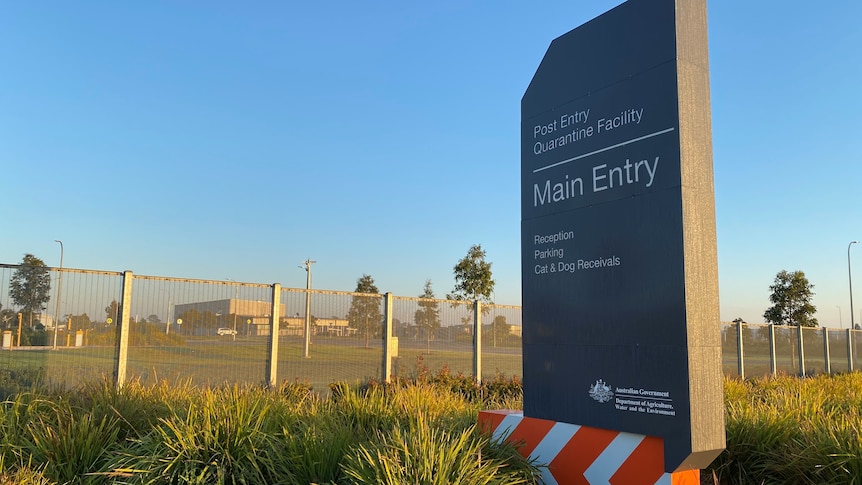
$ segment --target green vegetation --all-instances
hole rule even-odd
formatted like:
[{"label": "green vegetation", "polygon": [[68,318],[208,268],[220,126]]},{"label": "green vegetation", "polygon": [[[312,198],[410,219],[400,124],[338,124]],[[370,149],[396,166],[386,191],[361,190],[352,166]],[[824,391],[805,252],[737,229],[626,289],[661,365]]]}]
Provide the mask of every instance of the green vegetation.
[{"label": "green vegetation", "polygon": [[[862,378],[862,374],[854,373],[802,379],[788,376],[747,380],[725,379],[727,447],[711,467],[720,484],[755,484],[759,485],[780,484],[862,484]],[[706,477],[712,478],[711,472],[703,472]]]},{"label": "green vegetation", "polygon": [[[420,357],[411,375],[394,379],[389,385],[371,379],[359,385],[332,383],[325,399],[306,382],[296,381],[272,390],[257,386],[193,386],[189,382],[163,380],[144,385],[139,379],[118,390],[107,382],[91,381],[72,391],[45,386],[40,373],[2,372],[0,379],[6,398],[0,407],[0,484],[119,483],[280,483],[284,484],[411,483],[535,483],[539,464],[527,462],[511,446],[490,441],[475,430],[476,417],[480,409],[519,409],[522,404],[521,381],[500,375],[477,386],[470,377],[447,368],[432,373]],[[787,376],[749,380],[725,379],[727,449],[702,476],[703,484],[738,485],[861,483],[862,465],[862,373],[802,378]]]},{"label": "green vegetation", "polygon": [[274,390],[254,386],[196,387],[182,383],[143,385],[139,380],[116,390],[110,383],[90,383],[73,392],[29,391],[12,396],[0,408],[0,484],[118,483],[165,484],[169,483],[220,484],[224,483],[335,484],[537,483],[538,467],[522,458],[512,446],[492,441],[474,428],[479,408],[520,405],[520,386],[500,377],[494,388],[472,384],[467,379],[447,374],[420,374],[385,386],[373,382],[359,388],[335,383],[330,399],[322,399],[303,383],[286,384]]},{"label": "green vegetation", "polygon": [[763,316],[766,322],[778,325],[796,325],[806,327],[818,327],[817,319],[812,316],[816,313],[816,308],[811,302],[814,295],[813,286],[802,271],[796,271],[790,272],[783,270],[776,274],[774,282],[770,287],[771,294],[769,298],[772,306],[766,310]]},{"label": "green vegetation", "polygon": [[422,329],[425,335],[427,349],[430,349],[430,343],[432,339],[441,326],[441,322],[438,305],[432,286],[431,280],[427,279],[424,286],[423,292],[418,298],[424,298],[417,303],[418,308],[414,314],[414,321],[416,326]]},{"label": "green vegetation", "polygon": [[454,290],[445,297],[450,300],[465,301],[473,301],[478,300],[484,303],[491,303],[491,298],[495,285],[491,269],[492,263],[485,261],[486,251],[479,245],[472,245],[465,257],[458,261],[453,270],[456,283]]},{"label": "green vegetation", "polygon": [[24,317],[24,323],[32,330],[38,322],[34,319],[34,315],[40,313],[50,299],[51,280],[48,268],[42,260],[31,254],[25,254],[21,264],[14,272],[9,288],[9,293],[14,304],[19,306]]},{"label": "green vegetation", "polygon": [[[377,337],[382,329],[382,323],[383,315],[381,309],[381,300],[379,296],[353,296],[351,302],[350,308],[346,317],[352,327],[356,328],[365,339],[365,348],[369,348],[369,342],[371,337]],[[370,275],[364,274],[357,280],[357,285],[354,291],[356,293],[364,293],[377,295],[380,291],[375,284],[373,279]]]}]

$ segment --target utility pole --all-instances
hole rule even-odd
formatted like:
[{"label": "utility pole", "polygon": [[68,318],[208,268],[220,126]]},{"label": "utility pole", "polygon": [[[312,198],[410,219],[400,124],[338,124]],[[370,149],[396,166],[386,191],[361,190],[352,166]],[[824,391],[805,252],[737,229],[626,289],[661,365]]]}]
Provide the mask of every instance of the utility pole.
[{"label": "utility pole", "polygon": [[304,269],[307,273],[306,303],[305,316],[305,328],[304,351],[303,358],[309,358],[310,356],[309,350],[311,337],[310,332],[310,291],[312,283],[312,276],[311,265],[317,262],[309,258],[299,267]]}]

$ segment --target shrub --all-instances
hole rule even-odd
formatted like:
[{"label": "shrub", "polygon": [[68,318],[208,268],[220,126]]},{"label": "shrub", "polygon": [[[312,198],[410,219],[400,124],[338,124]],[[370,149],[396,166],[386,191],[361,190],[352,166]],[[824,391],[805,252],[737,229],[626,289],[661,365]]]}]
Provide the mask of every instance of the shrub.
[{"label": "shrub", "polygon": [[356,446],[345,458],[344,467],[345,482],[353,484],[366,484],[370,483],[396,485],[407,483],[419,485],[446,485],[456,483],[464,485],[481,484],[520,484],[537,483],[537,470],[512,449],[507,447],[508,453],[489,453],[488,451],[505,445],[494,443],[471,427],[464,430],[450,430],[432,425],[420,414],[388,432],[379,432],[374,441]]},{"label": "shrub", "polygon": [[14,368],[7,367],[0,369],[0,399],[5,400],[20,393],[27,391],[32,391],[39,387],[44,381],[44,367],[34,368],[30,367]]}]

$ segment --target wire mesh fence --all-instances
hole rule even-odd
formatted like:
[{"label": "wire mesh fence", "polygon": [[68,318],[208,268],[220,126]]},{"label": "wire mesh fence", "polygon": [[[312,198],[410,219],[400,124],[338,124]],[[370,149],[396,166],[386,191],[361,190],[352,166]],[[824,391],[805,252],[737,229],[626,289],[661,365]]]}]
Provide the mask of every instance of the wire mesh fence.
[{"label": "wire mesh fence", "polygon": [[[325,290],[282,288],[278,285],[137,275],[115,272],[0,264],[0,328],[2,335],[0,365],[5,373],[17,373],[52,385],[75,386],[94,379],[108,379],[121,383],[133,379],[151,383],[164,380],[195,385],[303,383],[323,393],[335,382],[355,383],[444,372],[487,379],[497,376],[518,376],[522,374],[521,308],[517,306]],[[740,324],[720,324],[724,374],[747,377],[778,373],[798,375],[859,370],[859,344],[862,334],[859,330]]]},{"label": "wire mesh fence", "polygon": [[862,364],[859,359],[862,341],[862,330],[746,324],[741,322],[733,324],[722,324],[721,328],[722,340],[723,370],[725,375],[745,377],[750,377],[779,374],[804,376],[825,373],[845,372],[858,370]]}]

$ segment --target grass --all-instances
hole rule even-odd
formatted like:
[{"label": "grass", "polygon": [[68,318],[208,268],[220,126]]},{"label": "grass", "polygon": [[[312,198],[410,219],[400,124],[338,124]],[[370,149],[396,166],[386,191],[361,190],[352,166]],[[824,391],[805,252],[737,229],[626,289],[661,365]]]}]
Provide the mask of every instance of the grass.
[{"label": "grass", "polygon": [[[196,385],[259,384],[267,379],[269,343],[265,338],[238,339],[220,338],[190,340],[184,345],[130,346],[126,375],[150,384],[162,381],[190,381]],[[279,381],[299,381],[309,383],[316,391],[327,394],[331,382],[345,381],[355,384],[382,376],[382,348],[365,348],[362,339],[321,338],[313,342],[309,358],[303,357],[303,341],[286,338],[279,342],[277,375]],[[17,350],[0,352],[0,368],[33,374],[32,380],[74,388],[86,382],[112,376],[115,370],[116,350],[111,346],[61,347],[57,349]],[[429,352],[424,345],[416,349],[402,344],[399,357],[394,359],[393,370],[396,375],[407,375],[412,372],[417,359],[422,358],[428,367],[436,370],[446,368],[466,374],[472,373],[472,354],[470,348],[440,344]],[[507,353],[486,348],[483,354],[483,374],[489,378],[496,374],[521,375],[522,358],[519,353]],[[0,373],[0,394],[4,389],[4,378]],[[22,389],[12,387],[4,396]]]},{"label": "grass", "polygon": [[725,379],[725,390],[727,448],[710,467],[721,484],[862,484],[862,374],[855,373],[802,379],[791,376],[747,380]]},{"label": "grass", "polygon": [[[458,374],[422,374],[384,386],[372,381],[360,387],[334,383],[331,398],[323,398],[304,383],[290,383],[273,390],[257,386],[194,386],[188,381],[145,384],[138,379],[117,390],[108,382],[90,382],[71,392],[56,388],[21,392],[0,405],[0,483],[76,484],[80,483],[191,484],[272,484],[445,483],[463,479],[462,483],[536,483],[537,465],[527,462],[509,445],[492,442],[474,428],[479,409],[497,399],[520,400],[520,386],[502,386],[515,392],[511,396],[479,389],[466,393],[450,391],[463,385]],[[369,469],[362,459],[370,453],[390,463],[411,463],[398,474],[381,475],[371,483],[365,480],[380,471]],[[445,472],[439,466],[439,457],[445,457]]]},{"label": "grass", "polygon": [[[521,409],[521,382],[501,374],[477,387],[470,376],[435,359],[449,357],[440,352],[428,358],[420,354],[412,368],[385,386],[374,378],[333,384],[322,393],[306,380],[291,380],[274,390],[255,385],[200,385],[191,378],[134,380],[118,390],[108,380],[86,380],[73,390],[48,384],[41,373],[8,370],[0,381],[7,393],[0,409],[0,484],[117,483],[281,483],[285,484],[414,483],[535,483],[538,464],[525,462],[515,451],[476,432],[474,427],[479,409]],[[725,381],[727,448],[703,475],[703,484],[862,484],[862,373],[804,378],[792,376]],[[373,365],[376,351],[351,349],[353,360]],[[323,356],[340,348],[319,345],[313,355]],[[298,368],[309,361],[292,357],[282,362]],[[161,349],[164,355],[182,355],[173,349]],[[220,355],[216,345],[206,363]],[[233,349],[252,358],[252,349]],[[15,359],[28,353],[15,351]]]}]

